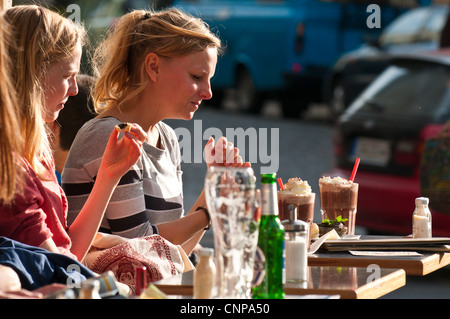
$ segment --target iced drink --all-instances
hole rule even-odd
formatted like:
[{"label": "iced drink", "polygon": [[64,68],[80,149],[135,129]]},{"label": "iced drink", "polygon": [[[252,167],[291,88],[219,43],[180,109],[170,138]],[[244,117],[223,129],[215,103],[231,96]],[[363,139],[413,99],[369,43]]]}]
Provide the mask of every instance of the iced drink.
[{"label": "iced drink", "polygon": [[[314,217],[315,193],[312,193],[311,188],[307,181],[304,181],[299,178],[290,178],[284,186],[284,190],[278,191],[278,196],[279,216],[280,220],[289,220],[289,204],[295,204],[297,208],[297,219],[305,222],[309,224],[309,228],[310,230]],[[309,231],[308,239],[312,239],[310,237],[311,232]]]},{"label": "iced drink", "polygon": [[324,177],[319,180],[322,219],[334,220],[339,216],[345,219],[348,219],[344,224],[348,229],[347,233],[354,236],[357,207],[358,191],[358,184],[340,177],[331,178],[329,177]]}]

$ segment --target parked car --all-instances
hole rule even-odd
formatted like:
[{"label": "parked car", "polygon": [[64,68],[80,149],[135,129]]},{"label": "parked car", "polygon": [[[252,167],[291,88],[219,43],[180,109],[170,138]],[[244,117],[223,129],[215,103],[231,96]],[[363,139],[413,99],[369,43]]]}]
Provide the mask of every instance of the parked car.
[{"label": "parked car", "polygon": [[378,39],[366,43],[356,50],[346,53],[340,57],[331,69],[324,82],[324,99],[329,106],[333,115],[337,116],[342,113],[359,94],[389,65],[392,54],[417,52],[438,49],[440,34],[448,16],[448,5],[435,5],[435,6],[421,7],[408,11],[397,18],[385,28]]},{"label": "parked car", "polygon": [[[342,115],[336,124],[334,139],[335,169],[323,175],[349,178],[356,158],[361,158],[355,181],[359,183],[358,211],[356,221],[358,225],[373,231],[409,235],[412,230],[412,214],[415,207],[414,200],[421,195],[419,176],[421,153],[426,138],[434,135],[446,120],[450,119],[450,49],[426,54],[402,56],[396,56],[389,67],[360,95]],[[433,236],[450,236],[450,215],[433,211]]]},{"label": "parked car", "polygon": [[[312,101],[320,101],[322,97],[322,82],[328,70],[340,55],[361,46],[366,33],[378,34],[380,29],[367,27],[367,20],[371,13],[366,12],[370,2],[355,0],[346,1],[332,0],[175,0],[174,5],[202,18],[218,33],[226,46],[225,52],[219,61],[215,76],[212,80],[213,100],[219,106],[225,90],[233,89],[236,103],[243,110],[258,112],[266,98],[275,96],[282,101],[285,116],[297,116]],[[416,0],[410,2],[380,1],[380,17],[382,25],[387,24],[407,9],[403,5],[420,5],[428,0]]]}]

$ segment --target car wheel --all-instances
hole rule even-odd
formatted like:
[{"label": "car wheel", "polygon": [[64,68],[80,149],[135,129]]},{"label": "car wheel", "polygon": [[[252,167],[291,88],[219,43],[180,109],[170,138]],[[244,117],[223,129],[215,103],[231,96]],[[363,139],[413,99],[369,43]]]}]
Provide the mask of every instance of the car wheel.
[{"label": "car wheel", "polygon": [[346,102],[346,93],[345,88],[342,82],[338,80],[333,86],[332,93],[331,91],[330,108],[333,116],[336,117],[340,115],[344,112],[347,107]]},{"label": "car wheel", "polygon": [[245,68],[241,68],[238,72],[235,94],[235,99],[236,103],[241,110],[252,113],[259,113],[262,108],[263,99],[261,93],[257,91],[253,80],[249,72]]}]

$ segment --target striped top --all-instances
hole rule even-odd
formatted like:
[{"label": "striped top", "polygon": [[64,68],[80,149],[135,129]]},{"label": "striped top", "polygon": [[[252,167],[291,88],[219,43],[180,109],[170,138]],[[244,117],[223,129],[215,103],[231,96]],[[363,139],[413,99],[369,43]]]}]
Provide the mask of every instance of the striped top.
[{"label": "striped top", "polygon": [[[100,231],[116,234],[128,238],[133,238],[146,236],[159,233],[156,224],[179,219],[183,214],[183,203],[181,157],[180,150],[176,134],[168,125],[161,122],[157,124],[163,149],[156,148],[146,143],[143,146],[143,153],[137,162],[121,179],[112,196],[101,225]],[[78,214],[86,201],[92,189],[108,139],[115,125],[120,124],[120,121],[112,117],[91,119],[79,131],[70,150],[62,175],[62,186],[67,196],[69,205],[68,218],[69,226]]]}]

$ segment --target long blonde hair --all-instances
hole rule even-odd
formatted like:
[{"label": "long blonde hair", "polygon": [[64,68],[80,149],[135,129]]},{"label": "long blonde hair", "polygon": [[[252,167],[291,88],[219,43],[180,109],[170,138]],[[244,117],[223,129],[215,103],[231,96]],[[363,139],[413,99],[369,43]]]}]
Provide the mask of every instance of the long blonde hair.
[{"label": "long blonde hair", "polygon": [[14,63],[13,82],[17,92],[18,104],[22,119],[21,132],[25,143],[24,156],[41,179],[48,179],[48,167],[53,167],[53,160],[43,116],[44,108],[44,89],[42,85],[46,70],[54,63],[72,55],[78,45],[84,43],[85,33],[84,28],[59,14],[48,9],[34,5],[19,5],[6,10],[5,17],[13,27],[13,34],[14,44],[9,46],[10,57]]},{"label": "long blonde hair", "polygon": [[0,199],[3,204],[9,204],[16,192],[20,192],[21,188],[20,177],[20,169],[17,161],[23,150],[23,141],[21,136],[17,132],[19,125],[19,119],[16,106],[16,96],[14,88],[11,81],[11,62],[7,53],[6,45],[11,44],[10,33],[10,25],[5,21],[3,13],[0,16],[0,129]]},{"label": "long blonde hair", "polygon": [[142,92],[146,84],[144,61],[147,54],[152,52],[164,57],[177,57],[186,55],[213,47],[217,48],[219,54],[221,49],[221,40],[212,33],[208,25],[203,21],[177,9],[173,8],[156,12],[143,10],[136,10],[122,16],[110,31],[107,37],[98,47],[94,54],[93,65],[95,75],[97,79],[94,97],[95,109],[99,113],[116,105],[120,107],[125,100],[131,100]]}]

